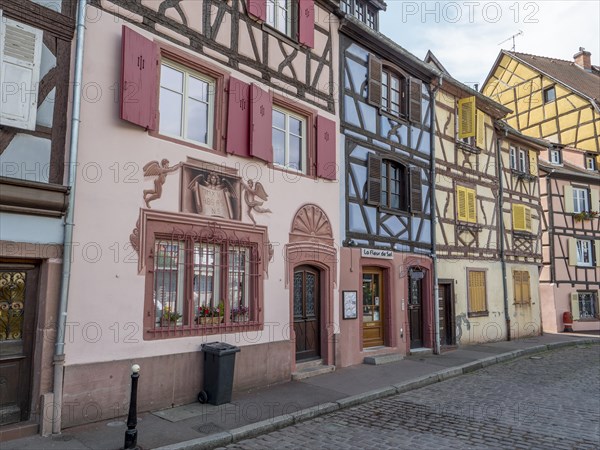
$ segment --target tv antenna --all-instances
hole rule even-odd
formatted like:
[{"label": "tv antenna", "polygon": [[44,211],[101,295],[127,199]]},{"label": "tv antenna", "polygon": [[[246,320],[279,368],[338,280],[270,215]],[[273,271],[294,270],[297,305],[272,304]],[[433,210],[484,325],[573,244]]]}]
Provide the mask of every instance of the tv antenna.
[{"label": "tv antenna", "polygon": [[522,30],[519,30],[518,33],[515,34],[506,39],[498,44],[499,45],[501,45],[506,42],[510,40],[512,40],[512,47],[511,51],[513,51],[514,52],[516,48],[515,39],[515,38],[524,34]]}]

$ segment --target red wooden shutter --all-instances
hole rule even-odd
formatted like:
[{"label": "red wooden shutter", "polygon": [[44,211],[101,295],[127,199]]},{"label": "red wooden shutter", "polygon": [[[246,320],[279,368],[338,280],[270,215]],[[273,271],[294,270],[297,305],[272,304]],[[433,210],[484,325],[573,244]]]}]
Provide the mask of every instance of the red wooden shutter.
[{"label": "red wooden shutter", "polygon": [[159,52],[158,47],[154,42],[147,39],[123,25],[122,30],[122,61],[120,118],[150,130],[157,130],[158,94],[158,72]]},{"label": "red wooden shutter", "polygon": [[336,138],[336,122],[321,116],[317,116],[317,176],[320,177],[331,180],[336,180],[337,171],[336,158],[337,153]]},{"label": "red wooden shutter", "polygon": [[267,13],[266,0],[247,0],[247,4],[248,14],[251,16],[266,22],[267,17]]},{"label": "red wooden shutter", "polygon": [[250,85],[246,83],[231,77],[229,81],[228,113],[227,142],[226,148],[228,153],[246,157],[250,155],[249,151],[250,107]]},{"label": "red wooden shutter", "polygon": [[272,137],[272,98],[271,93],[263,90],[258,85],[252,84],[250,91],[250,116],[251,120],[250,131],[250,155],[254,156],[267,162],[273,162]]},{"label": "red wooden shutter", "polygon": [[298,39],[300,43],[308,47],[313,48],[314,46],[314,24],[315,20],[314,5],[314,0],[299,0],[298,15]]}]

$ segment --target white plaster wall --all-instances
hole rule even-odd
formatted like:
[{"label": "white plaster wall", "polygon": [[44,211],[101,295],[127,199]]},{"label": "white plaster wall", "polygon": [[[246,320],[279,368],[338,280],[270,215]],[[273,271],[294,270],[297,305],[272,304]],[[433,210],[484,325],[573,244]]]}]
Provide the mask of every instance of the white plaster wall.
[{"label": "white plaster wall", "polygon": [[[456,330],[456,339],[458,345],[499,341],[506,339],[506,325],[503,302],[503,293],[501,273],[501,267],[500,262],[456,259],[458,260],[442,259],[438,265],[438,278],[443,279],[454,279],[454,290]],[[487,304],[489,315],[481,317],[468,317],[467,288],[467,268],[476,269],[486,269],[486,290]]]},{"label": "white plaster wall", "polygon": [[[66,352],[68,365],[82,363],[198,351],[202,342],[219,340],[238,345],[254,344],[289,339],[289,291],[285,285],[284,249],[294,214],[304,203],[316,203],[329,215],[336,242],[340,242],[338,213],[339,183],[293,176],[277,170],[269,170],[258,160],[222,156],[152,137],[142,129],[119,119],[119,106],[114,89],[120,77],[121,43],[121,22],[104,12],[99,21],[87,23],[84,71],[84,82],[101,95],[93,95],[91,90],[82,105],[74,235],[75,245],[73,267],[69,295],[68,321],[71,325],[67,337]],[[250,332],[240,336],[232,334],[144,341],[142,334],[145,277],[137,274],[137,256],[129,244],[129,237],[143,206],[142,191],[153,186],[153,178],[143,178],[142,167],[149,161],[167,158],[173,166],[189,156],[214,163],[240,168],[239,174],[245,179],[259,177],[270,197],[265,206],[273,210],[273,214],[256,214],[258,224],[269,226],[269,237],[275,248],[275,256],[269,267],[269,277],[264,282],[264,312],[265,328],[263,332]],[[151,203],[153,210],[177,211],[179,207],[179,171],[168,175],[161,199]],[[334,321],[338,322],[337,285],[334,290]],[[256,82],[236,72],[235,77],[248,82]],[[244,213],[243,222],[250,223]]]}]

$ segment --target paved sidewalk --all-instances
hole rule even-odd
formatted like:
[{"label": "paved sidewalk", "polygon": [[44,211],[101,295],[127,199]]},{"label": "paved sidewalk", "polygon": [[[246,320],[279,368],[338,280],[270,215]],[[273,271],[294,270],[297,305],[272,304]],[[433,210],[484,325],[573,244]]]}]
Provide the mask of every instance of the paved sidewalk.
[{"label": "paved sidewalk", "polygon": [[[378,366],[362,365],[339,369],[331,373],[300,381],[294,381],[248,392],[234,394],[232,403],[220,406],[191,404],[152,413],[140,414],[138,425],[138,443],[142,448],[183,449],[213,448],[293,424],[316,416],[375,399],[415,389],[501,362],[559,347],[600,343],[600,337],[580,334],[547,334],[536,338],[515,341],[472,345],[438,355],[414,355],[400,361]],[[62,435],[44,438],[37,436],[2,443],[2,450],[21,449],[25,450],[44,449],[117,449],[122,447],[126,421],[122,418],[68,429]]]}]

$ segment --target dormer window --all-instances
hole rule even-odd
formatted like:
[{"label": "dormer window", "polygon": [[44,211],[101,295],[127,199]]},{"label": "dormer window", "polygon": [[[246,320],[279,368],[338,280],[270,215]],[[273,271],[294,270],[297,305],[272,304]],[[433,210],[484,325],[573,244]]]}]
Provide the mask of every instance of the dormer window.
[{"label": "dormer window", "polygon": [[562,157],[561,150],[559,149],[551,149],[549,150],[550,154],[550,163],[558,165],[562,164]]},{"label": "dormer window", "polygon": [[370,28],[374,30],[378,30],[378,13],[377,9],[370,7],[365,1],[359,0],[340,0],[340,8],[342,12],[354,16],[360,21],[366,24]]},{"label": "dormer window", "polygon": [[597,156],[596,156],[592,154],[586,154],[585,157],[585,166],[587,170],[595,171],[597,170],[597,166],[596,161]]}]

